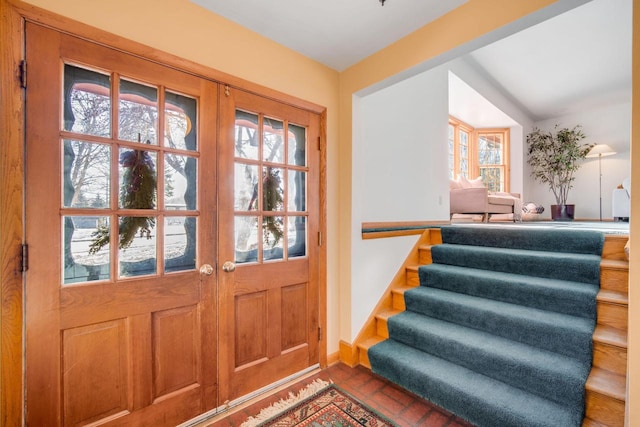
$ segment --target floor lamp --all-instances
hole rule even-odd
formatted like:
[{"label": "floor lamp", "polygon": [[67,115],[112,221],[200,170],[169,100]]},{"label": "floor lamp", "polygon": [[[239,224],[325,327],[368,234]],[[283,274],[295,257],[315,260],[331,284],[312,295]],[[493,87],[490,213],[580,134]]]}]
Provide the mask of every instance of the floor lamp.
[{"label": "floor lamp", "polygon": [[600,207],[599,205],[600,220],[602,223],[602,176],[601,161],[602,157],[608,156],[616,154],[616,153],[609,145],[605,144],[598,144],[593,146],[586,156],[588,158],[593,158],[598,157],[599,171],[599,197]]}]

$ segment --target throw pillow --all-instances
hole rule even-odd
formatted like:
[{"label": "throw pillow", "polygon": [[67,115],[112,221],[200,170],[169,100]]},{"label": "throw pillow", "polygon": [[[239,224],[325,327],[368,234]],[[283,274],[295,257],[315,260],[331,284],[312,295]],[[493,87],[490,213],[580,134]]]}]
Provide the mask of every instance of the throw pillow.
[{"label": "throw pillow", "polygon": [[462,185],[462,188],[483,188],[485,187],[482,181],[482,180],[481,176],[475,179],[469,180],[465,177],[461,176],[459,179]]}]

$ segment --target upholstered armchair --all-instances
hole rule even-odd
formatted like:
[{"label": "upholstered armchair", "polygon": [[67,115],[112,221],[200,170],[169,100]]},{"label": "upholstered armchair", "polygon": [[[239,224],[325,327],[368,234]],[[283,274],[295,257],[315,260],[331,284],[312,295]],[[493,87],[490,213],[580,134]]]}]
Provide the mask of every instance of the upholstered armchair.
[{"label": "upholstered armchair", "polygon": [[493,214],[500,214],[499,217],[503,220],[520,221],[522,210],[522,203],[520,193],[491,192],[481,184],[481,180],[478,179],[470,181],[462,178],[456,181],[451,181],[450,186],[450,216],[457,214],[477,214],[482,215],[482,222],[488,222]]}]

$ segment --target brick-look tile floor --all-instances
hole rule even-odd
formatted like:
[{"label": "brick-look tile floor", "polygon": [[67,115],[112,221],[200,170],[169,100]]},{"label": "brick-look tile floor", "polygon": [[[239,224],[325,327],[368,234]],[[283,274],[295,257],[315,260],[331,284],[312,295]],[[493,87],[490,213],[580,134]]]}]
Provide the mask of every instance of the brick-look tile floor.
[{"label": "brick-look tile floor", "polygon": [[257,414],[263,408],[283,398],[287,398],[290,391],[295,393],[317,378],[327,381],[332,381],[339,387],[366,404],[373,409],[389,418],[402,427],[468,427],[472,425],[423,399],[374,374],[370,370],[360,366],[351,368],[341,363],[337,363],[281,391],[274,393],[255,403],[214,422],[202,424],[208,427],[237,427],[249,417]]}]

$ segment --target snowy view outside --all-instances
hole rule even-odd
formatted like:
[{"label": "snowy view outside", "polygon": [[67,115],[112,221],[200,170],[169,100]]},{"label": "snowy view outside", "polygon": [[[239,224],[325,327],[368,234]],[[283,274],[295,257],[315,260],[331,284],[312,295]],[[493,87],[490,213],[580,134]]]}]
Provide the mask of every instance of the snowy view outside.
[{"label": "snowy view outside", "polygon": [[[114,242],[111,232],[114,228],[119,235],[117,260],[119,277],[157,274],[157,256],[164,256],[165,271],[195,269],[196,217],[183,214],[196,209],[196,186],[197,158],[191,155],[196,149],[196,100],[170,91],[164,92],[164,132],[159,132],[158,88],[120,78],[119,83],[117,118],[117,140],[134,142],[122,146],[111,139],[113,86],[111,76],[66,64],[65,74],[64,129],[78,135],[75,139],[63,140],[63,208],[70,213],[81,210],[84,214],[69,214],[63,220],[65,284],[110,279],[110,249]],[[163,173],[163,197],[165,210],[158,211],[157,173]],[[163,220],[164,248],[157,248],[157,220]],[[116,216],[110,208],[127,209],[127,215]],[[158,150],[159,134],[168,151]],[[96,215],[86,215],[87,209],[96,211]],[[117,184],[114,195],[112,188],[114,177]],[[151,215],[145,215],[139,210],[148,210]]]}]

